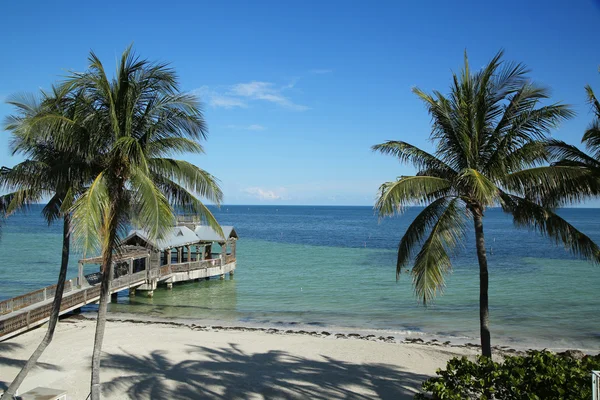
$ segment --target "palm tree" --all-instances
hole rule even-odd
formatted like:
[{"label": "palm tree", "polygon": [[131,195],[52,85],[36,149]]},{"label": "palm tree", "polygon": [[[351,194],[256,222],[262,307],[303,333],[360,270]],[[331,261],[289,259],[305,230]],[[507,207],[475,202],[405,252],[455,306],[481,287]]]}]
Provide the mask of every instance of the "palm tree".
[{"label": "palm tree", "polygon": [[480,275],[480,329],[482,354],[491,358],[488,300],[488,271],[483,224],[485,209],[499,204],[505,212],[512,214],[515,225],[530,227],[563,244],[574,253],[595,260],[600,260],[600,248],[551,209],[538,201],[543,195],[555,189],[555,182],[576,176],[578,172],[570,167],[544,167],[546,161],[545,140],[548,133],[561,121],[572,116],[573,112],[563,104],[539,105],[549,97],[547,90],[532,83],[526,76],[527,71],[522,64],[504,63],[500,52],[481,70],[472,74],[466,54],[464,68],[459,75],[454,74],[450,94],[446,96],[436,90],[430,95],[416,88],[412,91],[424,102],[432,118],[431,138],[436,149],[432,154],[403,141],[390,141],[372,147],[375,151],[396,156],[403,162],[411,163],[418,171],[415,176],[403,176],[394,181],[382,184],[375,207],[381,217],[390,216],[403,211],[405,206],[418,204],[426,206],[409,226],[400,241],[396,268],[397,277],[414,256],[414,264],[411,272],[416,294],[425,305],[445,286],[445,275],[451,271],[451,253],[464,237],[469,219],[473,222]]},{"label": "palm tree", "polygon": [[[42,92],[41,101],[29,96],[15,97],[7,102],[17,108],[18,114],[7,118],[5,129],[12,132],[12,142],[13,154],[25,156],[26,160],[11,168],[3,167],[0,171],[0,187],[12,191],[0,197],[0,204],[2,215],[7,216],[20,209],[49,198],[42,210],[43,215],[49,225],[59,219],[63,220],[63,238],[61,264],[47,330],[41,342],[4,393],[5,398],[12,397],[52,340],[58,320],[68,267],[70,248],[70,208],[76,198],[82,191],[93,170],[93,165],[77,150],[83,147],[86,141],[79,138],[78,146],[71,149],[59,149],[48,130],[55,128],[44,123],[44,115],[49,112],[57,113],[65,118],[73,118],[76,112],[75,108],[67,105],[68,94],[59,88],[53,88],[51,93]],[[69,134],[76,135],[77,131],[71,128]]]},{"label": "palm tree", "polygon": [[[219,225],[207,207],[197,198],[197,194],[219,205],[222,199],[222,193],[214,177],[205,171],[186,161],[169,158],[174,153],[203,153],[199,140],[206,138],[207,130],[197,99],[193,95],[180,93],[176,74],[169,66],[138,59],[129,48],[122,55],[114,79],[109,79],[100,60],[92,51],[89,57],[89,66],[86,72],[73,74],[65,84],[89,99],[93,106],[85,111],[89,132],[98,138],[94,151],[102,169],[94,178],[87,191],[73,205],[73,234],[85,249],[95,249],[101,252],[102,264],[101,292],[92,361],[91,396],[93,400],[100,398],[100,359],[105,327],[113,254],[119,251],[119,238],[125,226],[131,223],[148,231],[151,238],[160,238],[174,222],[173,207],[198,214],[213,228],[221,232]],[[69,143],[66,137],[63,143]]]}]

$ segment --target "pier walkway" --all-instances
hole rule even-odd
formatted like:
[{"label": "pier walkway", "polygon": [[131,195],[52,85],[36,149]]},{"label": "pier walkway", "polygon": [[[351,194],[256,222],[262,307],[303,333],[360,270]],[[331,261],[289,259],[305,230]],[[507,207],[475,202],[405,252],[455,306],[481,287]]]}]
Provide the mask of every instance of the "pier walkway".
[{"label": "pier walkway", "polygon": [[[219,258],[186,262],[166,265],[156,268],[150,268],[134,273],[130,268],[128,273],[122,274],[118,277],[113,273],[109,291],[113,294],[128,289],[134,290],[138,288],[149,291],[150,295],[159,282],[166,282],[168,287],[172,287],[173,282],[186,281],[217,276],[223,278],[226,273],[232,274],[236,266],[235,255],[226,254]],[[56,285],[52,285],[26,294],[9,299],[0,302],[0,342],[47,322],[50,316]],[[66,282],[61,306],[60,315],[79,308],[85,305],[98,302],[100,295],[100,272],[71,279]]]}]

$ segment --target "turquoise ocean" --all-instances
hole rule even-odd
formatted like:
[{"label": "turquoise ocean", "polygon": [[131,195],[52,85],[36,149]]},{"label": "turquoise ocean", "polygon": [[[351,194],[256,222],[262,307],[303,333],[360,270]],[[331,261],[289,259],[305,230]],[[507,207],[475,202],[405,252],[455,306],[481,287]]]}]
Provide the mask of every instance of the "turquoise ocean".
[{"label": "turquoise ocean", "polygon": [[[237,247],[237,269],[234,278],[179,284],[171,292],[161,287],[151,299],[141,295],[131,298],[121,292],[117,302],[110,305],[110,313],[162,319],[174,318],[242,326],[287,327],[308,327],[312,330],[373,331],[397,336],[424,337],[431,335],[455,341],[478,341],[478,270],[473,234],[469,233],[463,247],[453,259],[454,268],[443,293],[427,309],[416,301],[409,274],[403,274],[396,283],[395,268],[396,250],[400,237],[419,210],[414,207],[402,216],[379,221],[370,207],[260,206],[224,206],[214,212],[222,225],[234,225],[240,238]],[[510,217],[498,209],[491,209],[485,214],[484,225],[489,257],[491,326],[493,343],[521,347],[579,348],[594,351],[600,350],[600,267],[572,256],[562,247],[532,231],[514,228]],[[27,213],[13,216],[3,223],[0,241],[0,299],[5,299],[55,283],[60,263],[61,225],[48,226],[41,217],[41,207],[34,207]],[[600,209],[561,209],[561,215],[596,241],[600,242]],[[71,256],[70,277],[76,276],[77,254]],[[94,272],[89,266],[85,273]]]}]

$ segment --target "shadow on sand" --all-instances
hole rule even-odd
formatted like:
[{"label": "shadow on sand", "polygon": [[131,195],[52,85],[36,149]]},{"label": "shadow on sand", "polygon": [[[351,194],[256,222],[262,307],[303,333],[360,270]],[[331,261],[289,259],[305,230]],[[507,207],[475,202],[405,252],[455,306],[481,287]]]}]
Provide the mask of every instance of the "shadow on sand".
[{"label": "shadow on sand", "polygon": [[131,398],[222,399],[272,398],[283,399],[308,398],[313,399],[412,399],[416,388],[428,377],[404,371],[395,366],[382,364],[355,364],[322,356],[321,360],[303,358],[281,351],[273,351],[257,354],[245,354],[235,343],[226,348],[214,349],[190,345],[189,352],[191,359],[172,364],[162,351],[155,351],[145,357],[128,354],[104,355],[101,368],[121,375],[102,385],[105,396],[126,392]]},{"label": "shadow on sand", "polygon": [[[0,343],[0,365],[18,368],[22,368],[25,364],[27,360],[22,360],[6,357],[6,354],[10,353],[22,348],[23,346],[16,343],[9,343]],[[39,362],[36,364],[36,368],[41,368],[49,370],[61,370],[60,367],[53,364]],[[4,381],[0,377],[0,390],[6,390],[10,381]]]}]

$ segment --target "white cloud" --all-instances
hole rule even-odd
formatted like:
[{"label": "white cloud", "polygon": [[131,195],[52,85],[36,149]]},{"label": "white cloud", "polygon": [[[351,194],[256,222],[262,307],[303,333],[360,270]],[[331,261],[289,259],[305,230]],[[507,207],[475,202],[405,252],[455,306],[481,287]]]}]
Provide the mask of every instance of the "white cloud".
[{"label": "white cloud", "polygon": [[207,86],[202,86],[202,87],[192,90],[191,93],[198,96],[202,102],[206,103],[213,107],[219,107],[228,109],[238,107],[244,108],[248,106],[242,99],[218,93]]},{"label": "white cloud", "polygon": [[284,189],[278,190],[269,190],[258,187],[252,187],[244,189],[243,188],[243,192],[249,195],[262,201],[270,201],[285,200],[286,198],[282,192],[286,191]]},{"label": "white cloud", "polygon": [[209,100],[209,104],[214,107],[231,108],[239,107],[243,108],[247,107],[247,104],[241,100],[233,97],[223,96],[224,95],[213,94]]},{"label": "white cloud", "polygon": [[294,87],[297,81],[297,78],[288,84],[283,86],[278,86],[270,82],[253,81],[245,83],[240,83],[225,87],[218,91],[210,88],[206,86],[193,90],[192,93],[199,95],[203,101],[214,107],[229,108],[233,108],[238,107],[243,108],[247,107],[249,101],[264,101],[272,103],[291,110],[300,111],[304,111],[310,109],[307,106],[295,103],[287,96],[283,94],[283,92]]},{"label": "white cloud", "polygon": [[262,131],[267,130],[265,129],[267,128],[262,125],[258,124],[242,125],[234,125],[230,124],[232,125],[227,125],[226,128],[236,130],[260,131]]},{"label": "white cloud", "polygon": [[315,74],[328,74],[333,73],[333,70],[331,69],[314,69],[310,70],[310,73]]},{"label": "white cloud", "polygon": [[274,103],[283,107],[299,111],[303,111],[309,109],[306,106],[294,103],[292,100],[282,94],[284,90],[293,88],[296,82],[295,81],[283,87],[276,87],[273,83],[267,82],[254,81],[246,83],[241,83],[234,85],[230,88],[229,94],[236,96],[247,98],[255,100],[260,100]]}]

